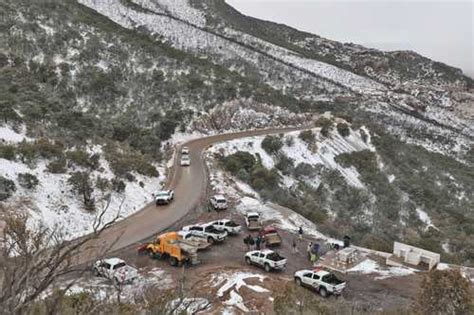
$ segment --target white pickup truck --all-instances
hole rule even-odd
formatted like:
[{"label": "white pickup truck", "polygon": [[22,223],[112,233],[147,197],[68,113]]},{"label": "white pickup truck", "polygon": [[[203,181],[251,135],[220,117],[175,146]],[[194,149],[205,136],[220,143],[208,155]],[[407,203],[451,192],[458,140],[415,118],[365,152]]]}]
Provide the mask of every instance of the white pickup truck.
[{"label": "white pickup truck", "polygon": [[262,225],[260,221],[260,217],[259,213],[255,212],[249,212],[245,214],[245,220],[247,228],[249,231],[260,230],[262,227]]},{"label": "white pickup truck", "polygon": [[247,252],[245,256],[245,260],[248,265],[253,264],[264,268],[268,273],[272,270],[283,270],[286,266],[286,259],[278,254],[278,253],[268,249],[266,250],[259,250]]},{"label": "white pickup truck", "polygon": [[215,195],[210,198],[210,205],[212,209],[216,211],[225,210],[229,207],[228,206],[226,198],[222,195]]},{"label": "white pickup truck", "polygon": [[241,230],[241,226],[233,221],[228,219],[221,219],[223,220],[219,220],[211,222],[211,223],[216,229],[221,231],[225,231],[229,234],[238,234]]},{"label": "white pickup truck", "polygon": [[162,190],[164,191],[160,191],[155,194],[155,204],[158,205],[165,205],[171,203],[171,202],[174,198],[174,191],[172,190]]},{"label": "white pickup truck", "polygon": [[136,269],[128,265],[122,260],[118,258],[109,258],[105,259],[96,261],[93,267],[93,274],[96,276],[101,276],[109,279],[113,281],[114,285],[120,285],[132,282],[138,277],[138,273]]},{"label": "white pickup truck", "polygon": [[225,240],[227,237],[228,233],[225,231],[221,231],[215,228],[212,223],[206,223],[208,224],[204,224],[192,225],[183,227],[182,231],[186,231],[192,233],[192,235],[206,239],[209,243],[221,242]]},{"label": "white pickup truck", "polygon": [[294,278],[297,285],[301,286],[305,286],[311,289],[317,290],[322,297],[326,297],[331,294],[336,295],[340,295],[346,286],[346,283],[340,280],[333,274],[327,271],[320,269],[316,269],[314,270],[302,270],[298,271],[294,274]]}]

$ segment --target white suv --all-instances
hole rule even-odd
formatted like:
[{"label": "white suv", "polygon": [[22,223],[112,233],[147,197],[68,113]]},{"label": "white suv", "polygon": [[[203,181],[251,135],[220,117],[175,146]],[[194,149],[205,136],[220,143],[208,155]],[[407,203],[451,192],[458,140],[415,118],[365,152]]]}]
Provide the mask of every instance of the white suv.
[{"label": "white suv", "polygon": [[118,258],[111,258],[107,259],[101,260],[96,261],[93,267],[93,272],[95,276],[100,276],[105,277],[113,281],[114,285],[121,285],[129,282],[133,282],[138,276],[138,273],[136,269],[132,267],[127,265],[124,261]]},{"label": "white suv", "polygon": [[202,224],[186,226],[181,230],[192,233],[194,236],[201,237],[205,239],[210,243],[220,242],[224,241],[227,237],[227,235],[228,235],[226,231],[221,231],[217,229],[210,223],[206,224]]},{"label": "white suv", "polygon": [[222,210],[224,210],[228,208],[228,206],[226,198],[222,195],[215,195],[210,198],[210,204],[213,210],[217,211]]},{"label": "white suv", "polygon": [[266,250],[259,250],[247,252],[245,256],[245,260],[248,265],[253,264],[264,268],[268,273],[272,270],[283,270],[286,266],[286,259],[278,254],[278,253],[268,249]]},{"label": "white suv", "polygon": [[241,230],[241,226],[233,221],[228,219],[221,219],[223,220],[219,220],[211,222],[212,225],[218,230],[225,231],[230,234],[238,234]]},{"label": "white suv", "polygon": [[331,294],[340,295],[346,286],[345,282],[340,280],[333,274],[327,271],[320,269],[314,270],[302,270],[298,271],[294,274],[294,278],[297,285],[301,286],[305,286],[315,290],[319,292],[322,297],[326,297]]}]

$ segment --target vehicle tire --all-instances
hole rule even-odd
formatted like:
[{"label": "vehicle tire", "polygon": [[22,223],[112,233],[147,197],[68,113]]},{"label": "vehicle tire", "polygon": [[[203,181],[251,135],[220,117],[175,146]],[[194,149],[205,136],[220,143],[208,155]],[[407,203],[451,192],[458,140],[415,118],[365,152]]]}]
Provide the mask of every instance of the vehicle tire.
[{"label": "vehicle tire", "polygon": [[207,239],[208,243],[213,244],[215,243],[215,241],[213,237],[208,237]]},{"label": "vehicle tire", "polygon": [[265,263],[264,268],[266,272],[270,272],[271,270],[271,268],[269,264],[267,263]]},{"label": "vehicle tire", "polygon": [[174,267],[178,266],[179,262],[177,258],[171,256],[169,259],[169,261],[170,265]]},{"label": "vehicle tire", "polygon": [[93,268],[93,275],[96,277],[100,277],[100,274],[97,268]]},{"label": "vehicle tire", "polygon": [[251,261],[249,257],[246,257],[245,260],[248,265],[251,265]]},{"label": "vehicle tire", "polygon": [[147,250],[147,255],[152,259],[156,258],[155,257],[155,255],[152,250]]},{"label": "vehicle tire", "polygon": [[298,286],[302,286],[302,282],[300,278],[298,277],[296,277],[295,280],[296,285]]},{"label": "vehicle tire", "polygon": [[320,286],[319,291],[320,296],[324,297],[324,298],[328,296],[328,293],[325,287],[321,287]]}]

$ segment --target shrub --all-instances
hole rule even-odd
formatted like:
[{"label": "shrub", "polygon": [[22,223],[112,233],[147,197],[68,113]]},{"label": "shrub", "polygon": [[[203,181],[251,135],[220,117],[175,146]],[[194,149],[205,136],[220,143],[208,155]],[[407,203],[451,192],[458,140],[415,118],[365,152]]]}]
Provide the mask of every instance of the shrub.
[{"label": "shrub", "polygon": [[16,150],[15,146],[11,145],[4,144],[0,144],[0,158],[1,158],[12,161],[15,160],[16,156]]},{"label": "shrub", "polygon": [[47,165],[47,169],[50,173],[57,174],[61,174],[66,173],[67,170],[66,165],[66,159],[64,158],[59,158],[57,159],[52,161]]},{"label": "shrub", "polygon": [[340,135],[344,137],[346,137],[350,135],[350,130],[349,126],[345,123],[338,123],[337,126],[337,130]]},{"label": "shrub", "polygon": [[437,270],[435,269],[426,274],[422,281],[420,291],[416,303],[416,309],[418,314],[466,314],[470,313],[469,309],[472,302],[471,290],[469,280],[463,277],[459,270]]},{"label": "shrub", "polygon": [[95,184],[97,188],[103,192],[107,191],[110,187],[111,185],[108,179],[99,176],[96,180],[96,184]]},{"label": "shrub", "polygon": [[251,154],[247,152],[241,151],[237,151],[237,152],[224,158],[223,161],[225,169],[235,175],[240,169],[244,170],[248,173],[252,172],[251,171],[257,163],[255,157]]},{"label": "shrub", "polygon": [[147,156],[137,152],[131,151],[121,152],[113,148],[108,147],[106,150],[106,157],[114,174],[120,177],[125,177],[129,173],[133,171],[146,176],[155,177],[160,176],[155,166],[152,165],[150,160]]},{"label": "shrub", "polygon": [[28,173],[21,173],[19,174],[18,175],[18,181],[21,186],[27,189],[34,189],[39,184],[39,180],[38,179],[35,175]]},{"label": "shrub", "polygon": [[279,170],[283,173],[283,174],[288,175],[292,173],[294,169],[294,160],[290,158],[283,154],[279,154],[277,164],[274,166]]},{"label": "shrub", "polygon": [[112,188],[115,192],[119,193],[123,193],[125,191],[126,185],[123,181],[117,178],[113,178],[115,179],[112,179]]},{"label": "shrub", "polygon": [[42,157],[48,159],[56,157],[62,157],[64,148],[63,145],[57,142],[51,142],[47,139],[42,138],[42,139],[37,140],[34,144],[38,154]]},{"label": "shrub", "polygon": [[272,154],[276,154],[283,146],[283,144],[280,137],[276,136],[267,135],[264,139],[261,144],[261,146],[267,153]]},{"label": "shrub", "polygon": [[316,171],[314,167],[310,164],[303,162],[301,163],[299,163],[294,170],[294,174],[296,178],[308,177],[312,177],[315,175]]},{"label": "shrub", "polygon": [[294,145],[294,140],[293,136],[289,135],[284,138],[284,139],[286,146],[291,147]]},{"label": "shrub", "polygon": [[269,190],[276,189],[278,186],[280,178],[276,170],[269,170],[262,166],[257,166],[252,170],[251,177],[251,186],[257,190],[265,190],[263,189]]},{"label": "shrub", "polygon": [[94,200],[92,196],[93,190],[90,179],[89,174],[85,172],[75,172],[71,174],[67,182],[72,186],[72,190],[82,197],[83,203],[87,210],[94,210],[95,205],[94,204]]},{"label": "shrub", "polygon": [[298,136],[301,140],[309,144],[313,144],[315,141],[315,136],[312,130],[303,130],[305,131],[301,131]]},{"label": "shrub", "polygon": [[330,133],[331,129],[331,127],[327,126],[323,126],[325,127],[322,127],[321,131],[321,135],[325,137],[328,137]]},{"label": "shrub", "polygon": [[330,128],[331,128],[333,123],[331,120],[325,117],[321,117],[315,122],[315,126],[318,127],[325,128],[323,127]]},{"label": "shrub", "polygon": [[100,155],[98,154],[93,154],[91,155],[84,151],[80,150],[72,150],[74,151],[69,151],[66,153],[66,157],[78,166],[89,168],[93,170],[97,169],[99,167],[100,163],[99,164]]},{"label": "shrub", "polygon": [[245,182],[248,182],[250,180],[250,176],[248,172],[244,169],[240,169],[237,173],[237,178]]},{"label": "shrub", "polygon": [[2,176],[0,176],[0,201],[6,200],[7,199],[12,196],[12,194],[16,191],[16,187],[13,181],[6,178]]}]

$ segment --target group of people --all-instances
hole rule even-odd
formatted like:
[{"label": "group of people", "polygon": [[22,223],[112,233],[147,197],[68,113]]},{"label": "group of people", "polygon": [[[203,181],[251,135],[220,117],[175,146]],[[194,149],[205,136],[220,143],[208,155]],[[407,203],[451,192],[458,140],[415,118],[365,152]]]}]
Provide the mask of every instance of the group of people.
[{"label": "group of people", "polygon": [[248,236],[244,238],[244,244],[247,246],[247,250],[250,251],[253,247],[254,245],[256,250],[260,250],[261,248],[262,243],[264,242],[261,236],[259,234],[255,239],[251,236],[253,235],[248,234]]}]

